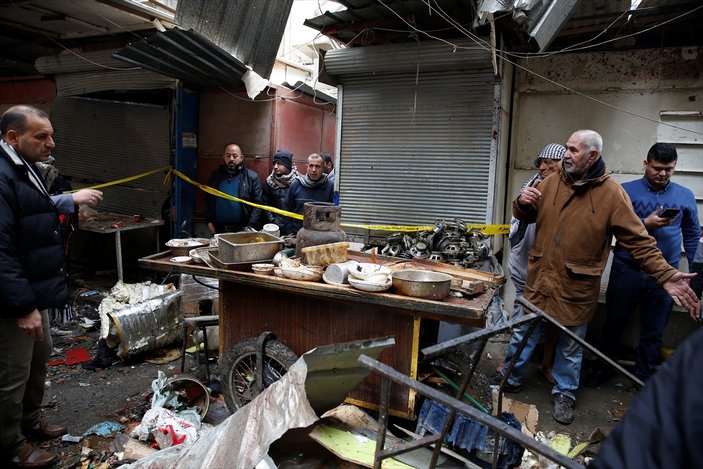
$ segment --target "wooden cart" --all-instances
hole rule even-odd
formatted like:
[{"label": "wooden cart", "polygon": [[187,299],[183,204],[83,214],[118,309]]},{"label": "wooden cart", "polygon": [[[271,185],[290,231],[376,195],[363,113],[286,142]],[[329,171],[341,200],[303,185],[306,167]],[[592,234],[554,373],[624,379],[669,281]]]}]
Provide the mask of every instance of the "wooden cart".
[{"label": "wooden cart", "polygon": [[[451,273],[455,278],[488,282],[488,289],[470,298],[448,298],[443,301],[426,300],[389,293],[368,293],[344,286],[329,285],[321,282],[309,282],[258,274],[250,271],[236,271],[211,268],[197,264],[177,265],[169,261],[170,253],[160,253],[139,260],[141,267],[155,270],[218,278],[220,287],[220,358],[225,359],[227,355],[239,342],[259,336],[264,331],[273,331],[279,340],[299,356],[319,345],[390,336],[395,338],[395,345],[382,353],[379,360],[411,378],[417,378],[421,327],[424,320],[438,320],[480,327],[484,326],[484,313],[503,278],[482,272],[452,266],[431,261],[410,261],[409,266]],[[375,410],[379,401],[380,379],[372,375],[363,380],[349,395],[347,402]],[[406,388],[393,387],[391,391],[391,413],[410,419],[415,418],[415,392]],[[368,263],[368,255],[350,252],[350,258]],[[379,263],[399,262],[394,258],[378,258]]]}]

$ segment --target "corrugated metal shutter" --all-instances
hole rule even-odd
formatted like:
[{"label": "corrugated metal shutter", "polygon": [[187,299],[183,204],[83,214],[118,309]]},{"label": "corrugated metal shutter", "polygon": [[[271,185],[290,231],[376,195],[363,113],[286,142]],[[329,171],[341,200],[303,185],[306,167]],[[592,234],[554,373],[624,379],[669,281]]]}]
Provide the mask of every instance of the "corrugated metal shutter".
[{"label": "corrugated metal shutter", "polygon": [[[467,222],[484,223],[490,219],[493,203],[492,186],[493,137],[495,79],[488,60],[463,62],[466,67],[462,70],[429,71],[424,65],[416,77],[414,66],[411,73],[384,73],[384,65],[375,60],[360,67],[372,69],[376,66],[379,73],[343,76],[342,123],[339,173],[340,204],[343,208],[343,222],[382,224],[431,224],[439,218],[459,218]],[[414,52],[408,48],[393,56],[393,69],[400,63],[413,63]],[[433,61],[442,60],[432,56]]]},{"label": "corrugated metal shutter", "polygon": [[[74,97],[70,98],[56,98],[52,106],[51,118],[55,131],[56,148],[54,152],[57,167],[62,175],[71,177],[75,189],[86,186],[75,181],[93,181],[97,184],[117,180],[168,165],[170,160],[170,147],[169,143],[170,115],[169,110],[162,106],[119,102]],[[163,174],[156,174],[118,186],[103,188],[104,198],[99,210],[127,214],[139,214],[147,217],[160,218],[161,207],[168,195],[168,188],[163,185]]]}]

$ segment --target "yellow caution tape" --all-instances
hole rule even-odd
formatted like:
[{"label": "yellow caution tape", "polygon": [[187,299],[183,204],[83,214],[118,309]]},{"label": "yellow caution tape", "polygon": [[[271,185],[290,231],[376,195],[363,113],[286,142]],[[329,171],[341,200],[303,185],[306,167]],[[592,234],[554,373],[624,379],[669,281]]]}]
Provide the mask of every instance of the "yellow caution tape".
[{"label": "yellow caution tape", "polygon": [[[169,185],[172,173],[189,183],[212,195],[245,204],[284,216],[300,220],[303,220],[303,215],[269,206],[255,203],[229,195],[211,187],[197,182],[191,179],[187,176],[179,171],[168,166],[166,166],[125,178],[89,187],[87,189],[98,189],[121,184],[139,179],[159,172],[168,170],[164,178],[164,185]],[[429,231],[434,229],[435,225],[368,225],[360,224],[342,223],[341,226],[346,227],[364,229],[374,231],[409,232]],[[487,235],[509,234],[510,225],[497,225],[475,224],[466,226],[468,230],[477,230]],[[66,191],[66,193],[73,193],[79,190]]]},{"label": "yellow caution tape", "polygon": [[[171,167],[169,166],[165,166],[160,168],[125,178],[106,183],[100,184],[86,188],[89,189],[98,189],[112,186],[121,184],[145,177],[155,173],[167,170]],[[81,189],[73,190],[65,192],[67,193],[74,193]]]}]

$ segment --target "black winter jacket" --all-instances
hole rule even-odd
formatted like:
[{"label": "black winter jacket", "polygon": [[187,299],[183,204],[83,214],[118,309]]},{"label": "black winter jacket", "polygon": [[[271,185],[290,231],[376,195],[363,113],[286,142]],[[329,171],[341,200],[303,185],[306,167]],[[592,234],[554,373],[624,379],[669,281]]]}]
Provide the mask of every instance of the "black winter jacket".
[{"label": "black winter jacket", "polygon": [[[258,175],[253,171],[246,168],[241,164],[238,172],[242,174],[239,187],[239,198],[258,204],[263,204],[262,187],[261,182]],[[265,221],[262,214],[262,210],[246,204],[241,204],[244,217],[243,226],[250,226],[259,230]],[[220,183],[226,178],[230,176],[227,170],[227,165],[223,164],[211,174],[208,185],[214,189],[218,189]],[[216,196],[206,194],[205,219],[207,223],[216,223],[215,208]]]},{"label": "black winter jacket", "polygon": [[64,266],[64,252],[60,232],[58,213],[50,198],[33,185],[29,178],[28,169],[21,161],[14,159],[0,146],[0,267],[0,316],[7,318],[20,318],[36,309],[40,310],[64,305],[68,297],[66,277]]}]

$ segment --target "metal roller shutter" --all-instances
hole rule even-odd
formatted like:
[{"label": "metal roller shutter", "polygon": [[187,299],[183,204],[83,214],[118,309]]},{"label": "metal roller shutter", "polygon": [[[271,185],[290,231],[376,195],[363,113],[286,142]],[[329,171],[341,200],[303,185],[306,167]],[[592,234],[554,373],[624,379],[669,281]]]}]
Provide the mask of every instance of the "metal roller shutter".
[{"label": "metal roller shutter", "polygon": [[[163,106],[110,101],[75,97],[67,98],[58,97],[52,105],[51,118],[55,131],[56,148],[54,152],[57,167],[63,175],[71,178],[75,189],[87,186],[74,181],[93,181],[97,184],[117,180],[168,165],[170,161],[170,110]],[[168,187],[163,186],[163,174],[159,173],[121,185],[104,188],[104,199],[99,210],[127,214],[139,214],[147,217],[160,218],[161,207],[168,195]]]},{"label": "metal roller shutter", "polygon": [[[342,76],[343,93],[340,162],[338,171],[340,198],[344,222],[380,224],[431,224],[439,218],[459,218],[467,222],[485,223],[492,216],[495,155],[494,126],[494,96],[499,90],[491,67],[471,69],[407,73]],[[397,55],[395,61],[403,61],[403,55]]]}]

